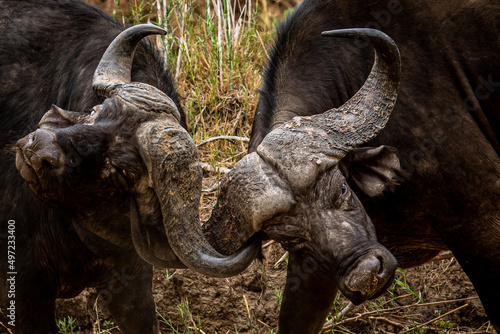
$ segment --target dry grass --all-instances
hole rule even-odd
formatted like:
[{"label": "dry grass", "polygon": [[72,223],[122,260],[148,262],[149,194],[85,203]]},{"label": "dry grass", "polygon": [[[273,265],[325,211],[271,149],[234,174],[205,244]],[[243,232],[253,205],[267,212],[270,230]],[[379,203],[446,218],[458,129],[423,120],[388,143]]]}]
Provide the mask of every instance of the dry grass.
[{"label": "dry grass", "polygon": [[[235,0],[162,0],[154,1],[134,0],[124,1],[114,0],[115,4],[106,8],[112,7],[115,16],[120,20],[134,23],[150,21],[163,27],[167,32],[166,37],[156,38],[158,47],[163,50],[166,64],[172,71],[178,85],[177,89],[182,99],[182,104],[187,117],[190,133],[197,144],[209,138],[216,136],[232,136],[249,137],[263,70],[267,59],[266,50],[272,35],[272,26],[282,13],[275,4],[271,10],[266,1]],[[246,153],[246,143],[222,140],[205,145],[199,149],[201,160],[213,166],[231,167]]]}]

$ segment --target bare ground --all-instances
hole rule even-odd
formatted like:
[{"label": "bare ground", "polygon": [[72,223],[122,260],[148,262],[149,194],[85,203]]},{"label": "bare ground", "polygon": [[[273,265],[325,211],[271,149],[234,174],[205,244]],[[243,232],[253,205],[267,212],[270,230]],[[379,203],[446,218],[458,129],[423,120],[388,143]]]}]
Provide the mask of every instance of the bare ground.
[{"label": "bare ground", "polygon": [[[265,261],[261,262],[255,261],[243,274],[225,279],[209,278],[189,270],[175,270],[155,269],[154,294],[163,333],[267,333],[276,332],[279,312],[279,294],[283,290],[286,276],[286,262],[275,265],[285,252],[278,243],[274,243],[264,248]],[[335,328],[335,332],[348,333],[431,333],[495,333],[488,325],[488,320],[472,285],[455,258],[432,262],[406,271],[398,271],[394,286],[380,298],[356,307],[348,313]],[[99,301],[93,289],[89,289],[76,298],[58,301],[57,319],[72,317],[76,318],[79,333],[99,333],[97,323],[101,331],[111,328],[110,333],[118,333],[108,312]],[[204,221],[210,213],[211,204],[215,199],[215,194],[211,193],[204,196],[201,212]],[[337,313],[348,304],[348,300],[339,296],[332,312]],[[205,179],[204,186],[209,187],[216,179]]]},{"label": "bare ground", "polygon": [[[168,270],[168,277],[165,269],[155,269],[154,286],[154,294],[164,333],[171,333],[172,327],[182,333],[267,333],[271,329],[276,331],[279,311],[279,291],[283,289],[286,275],[286,263],[274,265],[284,252],[279,245],[273,244],[265,249],[266,260],[262,263],[256,261],[243,273],[237,276],[225,279],[208,278],[189,270]],[[406,281],[411,290],[397,285],[378,299],[357,307],[345,316],[344,320],[361,315],[360,319],[336,326],[337,330],[347,333],[399,333],[410,328],[410,333],[494,333],[493,329],[487,327],[487,318],[472,285],[454,258],[407,270]],[[97,319],[103,331],[105,320],[112,321],[105,309],[97,303],[98,314],[96,314],[95,291],[89,289],[76,298],[58,302],[57,318],[73,317],[77,319],[79,333],[95,333]],[[349,302],[342,296],[338,302],[345,307]],[[398,271],[398,278],[402,283],[405,274]],[[432,320],[451,311],[449,315],[435,321]],[[395,309],[405,305],[411,307],[397,311]],[[169,322],[171,326],[161,321],[161,316]],[[376,309],[380,313],[365,314]],[[456,302],[446,302],[457,299],[468,299]],[[422,327],[417,325],[430,322]],[[115,328],[111,333],[119,333]]]}]

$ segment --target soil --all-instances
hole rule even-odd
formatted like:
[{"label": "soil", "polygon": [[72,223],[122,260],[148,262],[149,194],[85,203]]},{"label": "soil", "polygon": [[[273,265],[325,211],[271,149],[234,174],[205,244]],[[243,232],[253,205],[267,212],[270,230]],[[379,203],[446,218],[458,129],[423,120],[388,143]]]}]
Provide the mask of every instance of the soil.
[{"label": "soil", "polygon": [[[265,258],[263,262],[256,261],[242,274],[226,279],[209,278],[190,270],[169,270],[155,268],[153,290],[163,333],[269,333],[276,332],[279,313],[279,295],[284,287],[286,276],[286,262],[275,265],[285,252],[278,243],[272,243],[263,249]],[[455,259],[451,258],[432,262],[419,267],[397,272],[394,286],[376,300],[370,301],[351,310],[335,328],[339,333],[399,333],[409,329],[409,333],[495,333],[488,325],[488,320],[475,291],[471,283]],[[56,319],[63,319],[69,316],[77,319],[77,330],[82,334],[101,333],[96,329],[110,329],[109,333],[120,333],[105,307],[101,305],[94,289],[87,289],[76,298],[58,301]],[[200,211],[202,220],[209,219],[211,204],[216,198],[216,193],[208,193],[203,196],[202,207]],[[333,315],[339,312],[350,302],[340,294],[332,309]],[[204,188],[210,187],[217,179],[212,177],[204,179]],[[432,320],[449,312],[452,312],[439,320]],[[345,321],[360,315],[357,321]],[[402,306],[409,306],[405,309],[393,310]],[[378,309],[378,314],[366,314]],[[449,302],[458,299],[462,301]]]},{"label": "soil", "polygon": [[[191,270],[175,270],[155,269],[154,286],[153,290],[163,333],[270,333],[271,328],[276,333],[279,310],[279,292],[283,289],[286,275],[286,262],[275,266],[275,262],[283,255],[284,251],[279,244],[274,243],[264,250],[266,258],[263,262],[255,262],[243,273],[237,276],[225,279],[208,278]],[[397,284],[378,299],[357,307],[346,315],[345,319],[374,310],[393,309],[386,314],[364,316],[359,320],[336,326],[337,330],[349,333],[398,333],[406,329],[413,329],[409,333],[495,333],[488,325],[487,318],[471,283],[461,269],[456,260],[452,258],[396,273],[400,283],[405,281],[411,289],[401,287]],[[95,333],[96,322],[100,324],[102,331],[106,321],[113,321],[106,309],[95,303],[97,293],[89,289],[76,298],[58,301],[57,314],[56,318],[60,319],[69,316],[76,318],[80,333]],[[337,311],[346,306],[349,301],[341,296],[335,305]],[[429,306],[416,306],[396,312],[394,308],[406,305],[437,303]],[[468,305],[437,321],[432,320],[439,316],[467,304]],[[431,321],[431,323],[422,327],[425,331],[419,330],[416,325]],[[448,301],[473,297],[465,301],[453,302]],[[172,324],[168,325],[162,321],[162,317]],[[113,329],[110,333],[119,333],[118,329]],[[201,331],[195,330],[195,324]],[[186,313],[186,305],[190,311]]]}]

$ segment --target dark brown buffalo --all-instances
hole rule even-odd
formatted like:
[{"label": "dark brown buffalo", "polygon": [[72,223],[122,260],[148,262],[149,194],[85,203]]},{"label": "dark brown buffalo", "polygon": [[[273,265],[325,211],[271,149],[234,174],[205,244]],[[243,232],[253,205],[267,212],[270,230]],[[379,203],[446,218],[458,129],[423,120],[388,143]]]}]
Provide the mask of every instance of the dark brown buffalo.
[{"label": "dark brown buffalo", "polygon": [[[334,213],[342,201],[342,196],[356,191],[374,225],[379,242],[392,252],[402,268],[423,264],[442,250],[450,249],[474,284],[493,326],[500,331],[500,289],[500,144],[500,3],[496,1],[419,1],[305,0],[279,28],[263,81],[249,148],[248,171],[263,164],[250,159],[266,160],[265,176],[282,183],[289,200],[259,225],[243,220],[240,238],[242,242],[258,228],[290,250],[287,281],[279,322],[279,333],[318,333],[339,288],[355,303],[361,301],[345,291],[335,257],[340,251],[355,253],[364,249],[366,244],[357,240],[352,243],[339,242],[338,237],[352,230],[338,215],[325,215],[325,207]],[[401,52],[401,80],[396,107],[387,125],[378,136],[361,147],[349,151],[339,162],[313,174],[308,164],[319,147],[335,151],[344,141],[331,142],[328,136],[305,142],[293,128],[307,122],[315,134],[313,123],[326,111],[342,105],[362,86],[374,61],[369,37],[351,41],[321,36],[322,32],[334,29],[364,27],[380,29],[393,38]],[[394,175],[402,183],[393,191],[377,197],[389,184]],[[376,90],[381,89],[383,81],[370,86]],[[367,222],[360,214],[352,216]],[[229,243],[218,245],[224,250]],[[347,117],[337,111],[337,117]],[[399,170],[398,156],[403,172]],[[306,191],[303,184],[311,185]],[[208,227],[216,231],[218,226]]]},{"label": "dark brown buffalo", "polygon": [[195,144],[185,129],[184,118],[171,77],[157,51],[148,41],[140,42],[147,35],[165,33],[154,25],[141,25],[125,30],[104,13],[80,1],[0,0],[0,113],[1,162],[0,170],[1,261],[0,288],[3,323],[16,333],[58,333],[54,318],[55,299],[73,297],[89,286],[96,286],[122,333],[159,333],[151,289],[153,265],[176,268],[190,268],[210,276],[225,277],[241,272],[254,258],[261,243],[257,240],[231,256],[220,255],[206,240],[199,225],[199,207],[202,173]]},{"label": "dark brown buffalo", "polygon": [[[388,121],[395,103],[400,75],[400,61],[398,49],[392,40],[381,31],[370,29],[345,29],[327,32],[331,36],[351,39],[366,38],[376,51],[375,62],[364,84],[351,99],[338,108],[333,108],[318,115],[294,118],[284,123],[276,123],[274,129],[268,133],[257,148],[235,165],[222,184],[219,198],[211,219],[205,226],[206,233],[222,253],[231,253],[256,232],[280,242],[290,253],[290,259],[279,330],[283,333],[313,333],[321,327],[338,289],[356,304],[377,296],[391,284],[396,267],[396,258],[376,240],[375,228],[357,196],[347,182],[345,162],[356,155],[371,161],[365,166],[379,170],[378,176],[364,181],[364,188],[378,195],[387,187],[391,187],[401,172],[394,150],[385,146],[374,148],[356,148],[375,137]],[[276,102],[286,108],[290,94],[276,95]],[[292,95],[295,87],[290,90]]]}]

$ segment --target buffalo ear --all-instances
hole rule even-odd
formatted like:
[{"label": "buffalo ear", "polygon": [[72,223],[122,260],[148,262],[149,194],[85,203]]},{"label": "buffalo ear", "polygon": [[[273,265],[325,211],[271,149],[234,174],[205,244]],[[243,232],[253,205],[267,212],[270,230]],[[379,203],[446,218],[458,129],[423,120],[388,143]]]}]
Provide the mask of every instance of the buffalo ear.
[{"label": "buffalo ear", "polygon": [[396,153],[397,149],[387,146],[381,146],[377,147],[363,147],[355,148],[348,153],[342,160],[340,166],[345,176],[349,179],[355,182],[356,186],[367,195],[372,197],[381,195],[386,190],[392,190],[405,178],[405,172],[401,169],[400,161]]},{"label": "buffalo ear", "polygon": [[63,109],[53,104],[50,109],[44,114],[37,126],[42,129],[45,128],[53,128],[51,129],[59,128],[63,128],[71,126],[82,123],[87,120],[91,116],[78,112],[71,111]]}]

